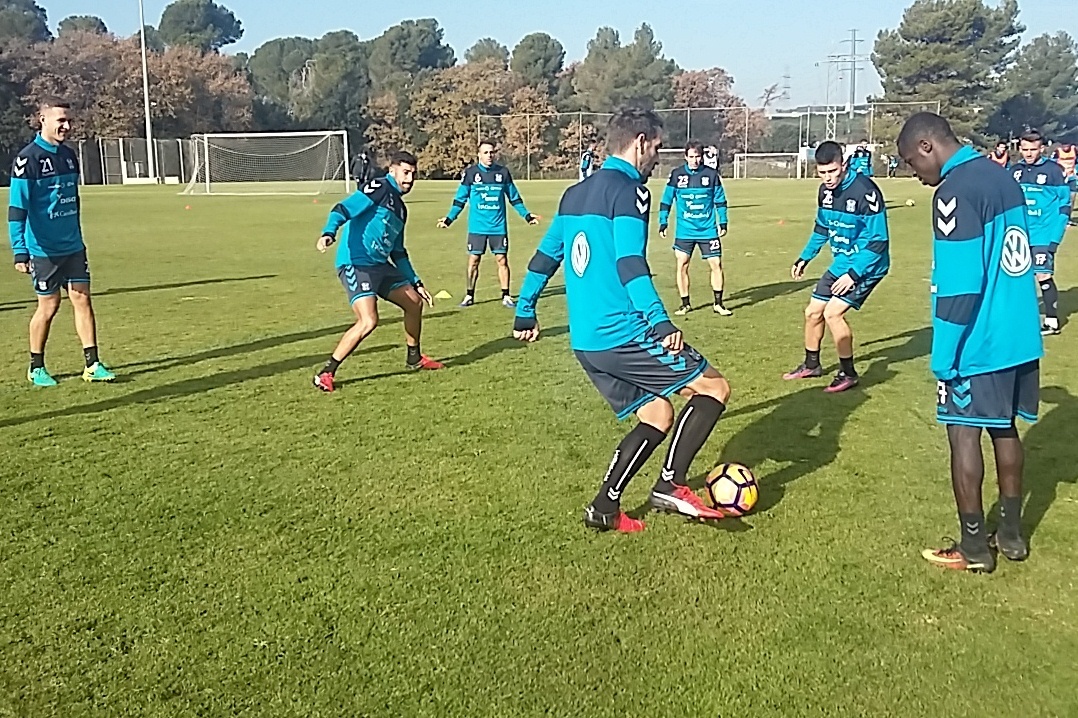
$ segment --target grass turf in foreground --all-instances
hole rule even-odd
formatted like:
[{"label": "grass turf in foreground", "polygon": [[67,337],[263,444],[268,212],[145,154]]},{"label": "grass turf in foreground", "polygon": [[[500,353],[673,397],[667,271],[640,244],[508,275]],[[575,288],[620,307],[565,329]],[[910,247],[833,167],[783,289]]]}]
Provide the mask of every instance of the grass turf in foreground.
[{"label": "grass turf in foreground", "polygon": [[[993,577],[955,576],[924,565],[917,552],[956,528],[942,431],[934,425],[934,383],[928,371],[929,193],[909,180],[881,183],[891,205],[894,270],[853,321],[863,385],[846,395],[823,396],[825,381],[789,384],[778,377],[800,360],[802,308],[811,282],[790,282],[787,271],[812,227],[815,184],[752,180],[730,183],[731,232],[726,242],[729,320],[701,310],[678,320],[688,339],[729,376],[735,390],[730,409],[693,468],[700,475],[720,459],[747,462],[761,479],[762,499],[754,515],[710,528],[651,513],[642,536],[596,536],[579,519],[627,425],[616,423],[569,353],[558,278],[539,308],[545,338],[530,347],[509,340],[512,313],[499,305],[493,261],[484,261],[478,306],[461,311],[465,226],[435,230],[455,187],[450,183],[421,183],[409,198],[408,247],[428,287],[454,294],[427,315],[423,349],[450,365],[443,373],[407,373],[398,310],[382,304],[385,323],[338,372],[340,392],[326,397],[308,383],[351,318],[330,259],[313,246],[333,198],[180,197],[161,187],[87,190],[84,209],[104,357],[122,378],[115,386],[85,385],[67,305],[55,324],[47,360],[61,387],[40,392],[25,383],[25,335],[31,296],[25,278],[11,272],[1,285],[0,412],[0,716],[387,716],[618,715],[859,716],[1074,715],[1078,708],[1071,656],[1078,650],[1075,549],[1078,400],[1076,334],[1047,338],[1041,422],[1028,430],[1026,521],[1035,553],[1025,565],[1004,563]],[[528,207],[545,218],[538,229],[510,217],[515,290],[564,184],[521,183]],[[651,264],[668,307],[677,303],[669,247],[652,233]],[[1059,260],[1063,313],[1078,310],[1066,243]],[[628,490],[627,508],[644,502],[658,456]],[[694,300],[704,306],[711,300],[703,264],[693,261]]]}]

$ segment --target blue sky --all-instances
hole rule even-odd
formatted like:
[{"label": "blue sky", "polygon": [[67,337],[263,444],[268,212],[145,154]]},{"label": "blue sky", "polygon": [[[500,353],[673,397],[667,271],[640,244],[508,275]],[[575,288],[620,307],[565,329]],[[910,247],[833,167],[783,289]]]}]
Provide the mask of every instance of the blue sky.
[{"label": "blue sky", "polygon": [[[827,56],[849,51],[849,30],[855,28],[866,41],[858,50],[868,56],[878,30],[896,26],[910,0],[831,0],[823,5],[800,0],[715,0],[693,3],[693,16],[669,11],[666,3],[641,0],[591,0],[585,3],[568,1],[410,0],[387,2],[344,0],[311,0],[302,4],[275,0],[223,0],[244,24],[244,38],[226,51],[252,51],[268,39],[286,35],[317,37],[331,30],[350,29],[365,40],[406,18],[437,17],[459,58],[480,37],[491,36],[511,48],[529,32],[544,31],[559,39],[566,48],[567,62],[584,58],[587,43],[602,24],[616,28],[627,43],[640,22],[649,22],[664,47],[664,53],[689,70],[721,65],[734,75],[737,92],[754,104],[765,86],[783,82],[783,74],[790,74],[791,100],[795,103],[822,103],[829,97],[848,97],[848,81],[833,69],[828,80]],[[71,14],[97,14],[114,33],[131,34],[138,29],[138,0],[37,0],[48,12],[52,27]],[[1078,38],[1078,11],[1071,0],[1021,0],[1021,21],[1028,27],[1026,38],[1063,29]],[[879,91],[879,80],[869,61],[858,75],[859,99]],[[169,0],[144,0],[147,20],[155,26]],[[825,22],[830,31],[820,31]]]}]

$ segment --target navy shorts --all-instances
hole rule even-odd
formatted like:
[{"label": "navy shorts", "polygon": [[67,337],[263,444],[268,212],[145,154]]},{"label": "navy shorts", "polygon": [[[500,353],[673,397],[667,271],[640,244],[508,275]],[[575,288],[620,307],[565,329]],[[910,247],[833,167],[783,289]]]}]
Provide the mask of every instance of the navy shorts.
[{"label": "navy shorts", "polygon": [[1008,428],[1019,417],[1030,423],[1036,422],[1039,402],[1039,360],[990,373],[938,382],[937,391],[937,419],[940,423],[989,428]]},{"label": "navy shorts", "polygon": [[846,303],[856,310],[861,309],[865,301],[880,282],[882,277],[861,278],[846,295],[835,297],[831,291],[831,287],[838,278],[834,273],[828,270],[820,279],[812,294],[812,298],[826,302],[833,298],[838,299]]},{"label": "navy shorts", "polygon": [[507,235],[482,234],[468,233],[468,253],[475,255],[482,255],[486,252],[488,247],[493,254],[507,254],[508,250],[508,239]]},{"label": "navy shorts", "polygon": [[1034,274],[1054,274],[1055,255],[1059,245],[1053,245],[1051,246],[1046,246],[1030,247],[1034,262]]},{"label": "navy shorts", "polygon": [[699,246],[701,257],[706,260],[713,258],[721,258],[722,254],[722,246],[720,237],[705,239],[675,239],[673,247],[674,250],[692,256],[695,247]]},{"label": "navy shorts", "polygon": [[87,254],[84,249],[72,254],[48,257],[30,257],[30,273],[36,293],[41,296],[56,294],[63,288],[69,288],[71,284],[90,284],[90,278]]},{"label": "navy shorts", "polygon": [[396,267],[387,264],[375,266],[346,265],[338,268],[338,275],[348,296],[350,305],[358,299],[371,296],[378,296],[386,300],[391,292],[400,287],[411,284]]},{"label": "navy shorts", "polygon": [[650,401],[676,393],[701,375],[708,368],[708,362],[698,351],[686,344],[680,353],[674,354],[664,349],[658,339],[650,335],[638,342],[634,341],[610,350],[574,352],[589,378],[614,411],[620,421],[626,419]]}]

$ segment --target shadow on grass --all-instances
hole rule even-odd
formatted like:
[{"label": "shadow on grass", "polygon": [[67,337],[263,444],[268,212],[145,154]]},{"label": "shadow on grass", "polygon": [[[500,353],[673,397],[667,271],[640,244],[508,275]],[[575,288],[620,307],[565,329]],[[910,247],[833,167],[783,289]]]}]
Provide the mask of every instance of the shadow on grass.
[{"label": "shadow on grass", "polygon": [[267,364],[211,374],[149,388],[83,405],[64,408],[0,421],[0,429],[54,419],[95,414],[136,404],[149,404],[176,398],[180,398],[253,380],[265,378],[305,368],[313,368],[327,355],[321,353],[285,359]]},{"label": "shadow on grass", "polygon": [[[115,295],[167,290],[215,284],[272,279],[278,276],[273,274],[240,277],[232,277],[216,278],[142,286],[126,287],[117,287],[106,289],[92,293],[96,297],[105,297]],[[6,311],[24,309],[35,305],[37,300],[21,300],[0,304],[0,311]]]},{"label": "shadow on grass", "polygon": [[[1024,485],[1025,503],[1023,513],[1023,524],[1030,538],[1034,535],[1057,497],[1059,484],[1078,483],[1078,444],[1065,438],[1073,432],[1078,423],[1078,399],[1068,389],[1058,386],[1041,388],[1041,402],[1055,407],[1043,413],[1039,421],[1029,429],[1024,439],[1025,454]],[[998,500],[987,515],[991,517],[998,516],[999,507]]]},{"label": "shadow on grass", "polygon": [[814,285],[817,280],[804,279],[800,280],[791,280],[769,284],[737,291],[726,297],[730,309],[737,309],[762,303],[772,299],[797,293]]},{"label": "shadow on grass", "polygon": [[[343,334],[352,324],[341,324],[330,327],[263,338],[238,344],[214,348],[188,355],[176,357],[163,357],[116,365],[112,368],[122,373],[121,380],[143,374],[152,373],[199,362],[247,354],[269,349],[274,349],[289,344]],[[379,329],[402,322],[404,316],[397,314],[392,316],[379,318]],[[425,320],[448,316],[452,311],[425,315]],[[327,347],[326,356],[332,351],[332,347]],[[361,346],[358,352],[368,351]]]},{"label": "shadow on grass", "polygon": [[1072,287],[1059,294],[1058,307],[1058,313],[1060,321],[1060,326],[1065,326],[1068,322],[1071,316],[1078,312],[1078,287]]},{"label": "shadow on grass", "polygon": [[861,386],[833,396],[823,393],[824,380],[790,394],[731,411],[725,419],[767,412],[727,440],[718,458],[705,471],[689,480],[694,491],[703,488],[706,475],[714,467],[727,462],[741,463],[756,471],[758,466],[769,461],[781,466],[769,473],[756,475],[762,487],[757,511],[765,511],[777,505],[783,498],[788,484],[832,464],[840,452],[840,439],[847,419],[871,397],[863,389],[883,384],[897,374],[896,365],[924,356],[930,350],[930,329],[926,327],[872,342],[876,345],[904,338],[903,344],[879,348],[862,357]]},{"label": "shadow on grass", "polygon": [[[515,339],[511,336],[505,336],[490,341],[475,347],[465,353],[445,360],[447,368],[466,366],[506,351],[518,350],[526,348],[528,344]],[[540,341],[565,335],[569,331],[567,326],[563,325],[549,328],[542,328]]]}]

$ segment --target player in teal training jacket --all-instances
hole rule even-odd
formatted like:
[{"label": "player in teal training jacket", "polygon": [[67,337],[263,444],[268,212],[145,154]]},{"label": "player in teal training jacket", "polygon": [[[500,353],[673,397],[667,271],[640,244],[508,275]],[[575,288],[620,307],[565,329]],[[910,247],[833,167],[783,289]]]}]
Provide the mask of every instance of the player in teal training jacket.
[{"label": "player in teal training jacket", "polygon": [[1056,254],[1070,222],[1072,209],[1070,190],[1061,165],[1043,156],[1044,139],[1040,132],[1031,129],[1020,137],[1021,161],[1009,168],[1022,189],[1026,200],[1029,239],[1034,259],[1035,276],[1041,291],[1045,308],[1045,317],[1041,334],[1051,335],[1060,333],[1058,314],[1058,289],[1054,280]]},{"label": "player in teal training jacket", "polygon": [[[662,121],[653,111],[631,108],[613,114],[605,140],[609,155],[600,171],[569,188],[562,197],[557,215],[530,262],[516,311],[514,337],[533,342],[540,336],[535,304],[547,283],[565,260],[565,292],[568,305],[570,345],[591,381],[621,420],[635,415],[640,421],[616,449],[599,492],[585,510],[584,524],[595,529],[632,532],[643,530],[643,523],[623,513],[619,505],[627,484],[670,432],[673,438],[650,499],[652,507],[696,518],[717,519],[724,515],[704,505],[687,484],[689,467],[724,411],[730,392],[729,384],[700,353],[683,341],[682,333],[671,322],[653,284],[647,258],[647,237],[652,198],[645,184],[656,163],[662,140]],[[676,419],[669,397],[677,393],[689,400]]]},{"label": "player in teal training jacket", "polygon": [[460,307],[473,306],[481,259],[489,248],[497,261],[503,305],[510,308],[515,307],[510,290],[510,270],[507,260],[509,245],[507,214],[508,204],[529,224],[536,225],[541,218],[530,213],[525,206],[508,168],[496,163],[497,151],[493,141],[485,140],[480,143],[477,162],[465,168],[461,175],[461,181],[448,214],[437,222],[440,228],[448,228],[466,208],[469,212],[467,248],[469,256],[465,295]]},{"label": "player in teal training jacket", "polygon": [[406,337],[406,367],[415,370],[436,370],[444,368],[442,364],[422,354],[420,344],[424,303],[433,307],[433,299],[416,273],[405,246],[404,232],[407,219],[407,209],[403,198],[412,190],[418,160],[410,153],[402,151],[393,155],[387,176],[371,180],[359,190],[333,207],[316,247],[322,253],[338,241],[335,266],[357,322],[343,335],[328,361],[313,379],[314,386],[325,392],[334,392],[335,373],[340,365],[379,324],[378,299],[384,299],[400,307],[404,313],[403,323]]},{"label": "player in teal training jacket", "polygon": [[85,365],[82,377],[87,382],[112,381],[116,376],[99,360],[96,320],[91,299],[89,266],[80,221],[81,202],[78,188],[80,171],[77,154],[63,143],[71,130],[72,115],[70,105],[59,98],[51,97],[41,101],[38,108],[40,134],[16,155],[12,165],[8,212],[10,241],[16,270],[30,275],[39,301],[30,323],[30,362],[28,380],[41,388],[58,384],[45,368],[45,347],[52,322],[60,307],[62,289],[66,289],[74,312],[76,330],[83,346]]},{"label": "player in teal training jacket", "polygon": [[[950,569],[990,572],[997,566],[993,547],[1010,560],[1024,560],[1030,551],[1020,529],[1024,451],[1014,420],[1036,421],[1039,401],[1039,360],[1043,352],[1025,196],[1011,174],[969,146],[960,145],[946,119],[932,113],[918,113],[906,123],[898,139],[898,151],[922,182],[936,188],[931,210],[933,236],[931,369],[936,379],[937,420],[947,428],[951,457],[951,478],[959,516],[961,540],[939,549],[926,549],[922,555],[933,564]],[[997,468],[1001,511],[997,533],[988,534],[982,500],[984,468],[980,437],[985,429],[992,440]]]},{"label": "player in teal training jacket", "polygon": [[791,269],[792,279],[802,279],[809,263],[827,246],[832,256],[832,263],[817,284],[805,311],[805,359],[799,366],[783,375],[786,381],[820,377],[823,373],[820,356],[825,327],[830,331],[838,354],[840,369],[825,391],[833,394],[851,389],[860,382],[855,368],[853,332],[846,319],[849,310],[859,310],[890,270],[890,247],[885,200],[878,186],[870,178],[851,169],[848,162],[843,163],[841,146],[833,141],[821,143],[815,153],[818,175],[822,181],[818,195],[818,207],[814,229],[805,248]]}]

